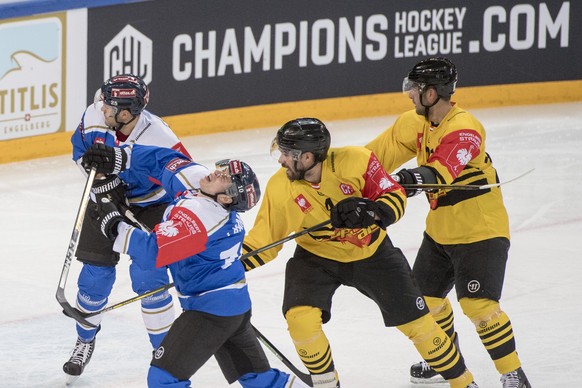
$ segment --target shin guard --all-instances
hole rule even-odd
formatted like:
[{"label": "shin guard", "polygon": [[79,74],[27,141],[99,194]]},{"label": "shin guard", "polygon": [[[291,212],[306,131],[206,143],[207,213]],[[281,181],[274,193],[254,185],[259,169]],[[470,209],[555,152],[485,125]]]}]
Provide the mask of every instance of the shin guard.
[{"label": "shin guard", "polygon": [[456,338],[456,333],[454,327],[454,315],[452,307],[448,298],[425,297],[426,303],[430,310],[431,314],[434,318],[437,323],[454,342]]},{"label": "shin guard", "polygon": [[431,315],[427,315],[403,325],[397,326],[400,331],[413,341],[415,347],[423,358],[430,366],[447,380],[456,380],[462,376],[462,381],[469,380],[465,386],[472,382],[472,375],[467,370],[463,359],[453,342],[442,329],[434,320]]},{"label": "shin guard", "polygon": [[334,365],[329,342],[322,329],[322,318],[320,309],[308,306],[298,306],[290,309],[285,316],[288,324],[288,328],[298,354],[302,362],[311,374],[322,374],[328,372],[334,371]]},{"label": "shin guard", "polygon": [[169,330],[175,318],[175,314],[173,302],[171,294],[167,291],[165,291],[161,294],[155,294],[147,298],[142,299],[142,317],[152,345],[154,349],[158,348],[166,334]]},{"label": "shin guard", "polygon": [[501,310],[498,302],[487,299],[478,299],[464,298],[459,301],[465,315],[472,321],[481,340],[500,374],[504,374],[515,370],[522,365],[517,355],[515,341],[511,323],[507,315]]}]

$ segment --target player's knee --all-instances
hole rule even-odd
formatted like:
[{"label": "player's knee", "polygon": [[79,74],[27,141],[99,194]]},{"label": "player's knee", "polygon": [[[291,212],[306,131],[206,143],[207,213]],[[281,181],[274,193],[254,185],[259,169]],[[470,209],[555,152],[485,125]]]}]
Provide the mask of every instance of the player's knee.
[{"label": "player's knee", "polygon": [[459,302],[464,314],[476,325],[482,322],[487,322],[498,316],[502,313],[498,302],[493,300],[481,298],[476,299],[472,298],[462,298]]},{"label": "player's knee", "polygon": [[419,343],[423,342],[428,338],[432,338],[436,332],[440,329],[436,322],[429,313],[415,320],[402,325],[397,326],[397,329],[404,334],[415,343]]},{"label": "player's knee", "polygon": [[452,309],[448,298],[444,298],[430,297],[425,296],[424,298],[427,306],[433,316],[438,315],[444,312],[453,310]]},{"label": "player's knee", "polygon": [[319,308],[308,306],[298,306],[290,309],[285,315],[291,337],[296,341],[303,341],[308,340],[321,333],[322,321],[322,313]]},{"label": "player's knee", "polygon": [[106,300],[110,294],[114,283],[116,274],[115,267],[99,267],[85,264],[82,269],[78,279],[78,285],[79,293],[81,294],[91,302]]},{"label": "player's knee", "polygon": [[142,270],[139,266],[132,264],[130,267],[130,276],[132,284],[132,288],[135,293],[141,294],[163,286],[169,283],[169,277],[166,268],[161,268],[154,270]]}]

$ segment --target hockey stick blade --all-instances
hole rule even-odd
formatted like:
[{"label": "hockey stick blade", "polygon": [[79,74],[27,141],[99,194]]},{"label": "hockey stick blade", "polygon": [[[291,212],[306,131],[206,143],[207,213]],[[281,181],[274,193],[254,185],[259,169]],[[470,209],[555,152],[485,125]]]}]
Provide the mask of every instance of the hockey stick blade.
[{"label": "hockey stick blade", "polygon": [[535,168],[529,170],[522,174],[512,179],[502,182],[490,184],[481,185],[463,184],[400,184],[404,188],[412,189],[433,190],[443,189],[452,190],[481,190],[498,187],[505,184],[515,181],[529,174],[535,170]]},{"label": "hockey stick blade", "polygon": [[63,309],[63,314],[73,319],[82,325],[94,328],[98,326],[86,320],[81,311],[74,307],[69,304],[66,299],[59,300],[59,296],[57,294],[57,299],[62,307]]},{"label": "hockey stick blade", "polygon": [[313,383],[310,375],[305,373],[301,371],[288,359],[284,355],[253,325],[251,325],[256,334],[258,339],[286,366],[295,375],[306,384],[311,387],[313,387]]}]

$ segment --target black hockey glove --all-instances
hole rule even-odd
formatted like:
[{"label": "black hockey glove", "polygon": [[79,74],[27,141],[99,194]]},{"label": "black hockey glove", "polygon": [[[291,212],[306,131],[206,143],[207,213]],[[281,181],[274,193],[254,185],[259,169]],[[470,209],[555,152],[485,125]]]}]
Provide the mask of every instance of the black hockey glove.
[{"label": "black hockey glove", "polygon": [[[423,179],[421,174],[413,170],[402,169],[391,177],[400,184],[424,184]],[[412,197],[421,193],[422,193],[422,189],[410,188],[405,188],[405,190],[407,197]]]},{"label": "black hockey glove", "polygon": [[104,236],[111,240],[115,240],[118,234],[117,227],[119,223],[124,220],[118,209],[110,199],[106,197],[100,197],[95,208],[96,214],[96,219],[100,226],[101,231]]},{"label": "black hockey glove", "polygon": [[101,173],[106,175],[117,174],[122,171],[125,170],[127,162],[127,155],[124,150],[118,147],[113,147],[98,143],[92,145],[84,154],[82,157],[82,165],[85,170],[89,171],[93,165],[97,167],[97,173]]},{"label": "black hockey glove", "polygon": [[331,218],[332,226],[336,228],[348,228],[352,229],[363,228],[367,228],[375,223],[376,212],[378,208],[378,204],[374,201],[365,198],[353,197],[349,197],[337,203],[331,210]]},{"label": "black hockey glove", "polygon": [[110,200],[117,206],[124,203],[127,207],[127,202],[125,194],[126,192],[126,187],[123,181],[116,175],[110,175],[103,179],[96,179],[93,184],[91,191],[95,196],[97,202],[99,202],[101,198],[106,197]]}]

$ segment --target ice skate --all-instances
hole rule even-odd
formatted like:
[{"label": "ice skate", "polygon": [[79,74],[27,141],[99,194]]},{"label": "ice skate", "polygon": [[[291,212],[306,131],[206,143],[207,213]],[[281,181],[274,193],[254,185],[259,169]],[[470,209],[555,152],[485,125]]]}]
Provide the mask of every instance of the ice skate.
[{"label": "ice skate", "polygon": [[513,371],[502,375],[500,380],[503,388],[531,388],[531,385],[528,380],[524,372],[521,367]]},{"label": "ice skate", "polygon": [[417,384],[447,384],[447,381],[437,372],[424,360],[420,362],[412,365],[410,369],[410,382]]},{"label": "ice skate", "polygon": [[63,370],[66,375],[66,385],[68,386],[73,384],[80,376],[82,374],[85,367],[91,359],[95,346],[95,338],[89,342],[83,342],[78,338],[70,358],[63,366]]},{"label": "ice skate", "polygon": [[312,374],[311,376],[313,383],[313,387],[322,388],[340,388],[340,385],[337,372],[338,371],[334,371],[321,374]]}]

